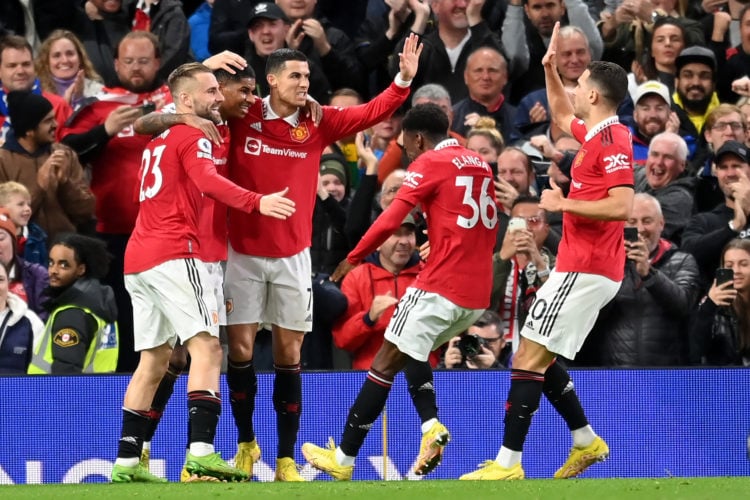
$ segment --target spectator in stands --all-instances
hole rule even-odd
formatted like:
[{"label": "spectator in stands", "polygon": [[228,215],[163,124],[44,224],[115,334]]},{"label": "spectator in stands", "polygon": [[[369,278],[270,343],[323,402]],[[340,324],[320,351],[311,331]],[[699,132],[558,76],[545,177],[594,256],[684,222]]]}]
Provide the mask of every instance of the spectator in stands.
[{"label": "spectator in stands", "polygon": [[[354,134],[340,139],[326,148],[326,153],[335,153],[346,159],[348,188],[352,190],[358,189],[360,182],[360,175],[359,160],[355,143],[356,134]],[[361,94],[354,89],[345,87],[335,91],[331,97],[330,106],[341,108],[357,106],[365,102]]]},{"label": "spectator in stands", "polygon": [[492,169],[494,175],[497,175],[498,165],[498,158],[505,146],[504,139],[496,127],[496,122],[491,118],[486,116],[479,118],[472,128],[467,133],[467,138],[466,147],[471,150],[478,152],[483,159],[489,164]]},{"label": "spectator in stands", "polygon": [[[217,54],[226,50],[239,54],[243,53],[244,48],[247,38],[247,26],[256,4],[260,3],[259,0],[215,0],[211,14],[208,47],[210,53]],[[258,76],[262,73],[255,72]]]},{"label": "spectator in stands", "polygon": [[603,310],[576,361],[581,364],[610,367],[637,366],[663,367],[684,365],[687,360],[688,339],[686,333],[691,312],[699,295],[700,288],[698,267],[692,255],[678,249],[675,244],[662,237],[665,221],[658,200],[649,194],[637,193],[627,225],[638,229],[638,241],[625,241],[627,261],[624,280],[616,296]]},{"label": "spectator in stands", "polygon": [[[497,313],[491,310],[486,310],[482,316],[460,336],[453,337],[449,342],[442,361],[437,368],[456,369],[509,369],[510,357],[510,350],[506,349],[507,343],[503,335],[503,321]],[[478,347],[476,354],[471,351],[475,350],[471,347],[468,352],[463,352],[460,347],[462,339],[473,336]]]},{"label": "spectator in stands", "polygon": [[[273,51],[286,46],[286,37],[290,27],[290,21],[279,7],[272,3],[260,3],[254,7],[253,12],[248,22],[247,32],[249,37],[246,42],[244,55],[248,63],[254,70],[257,76],[258,95],[262,97],[269,94],[269,85],[266,78],[265,68],[268,57]],[[327,103],[331,97],[332,89],[331,84],[322,67],[315,61],[311,61],[309,65],[310,73],[310,83],[309,92],[311,96],[320,102]]]},{"label": "spectator in stands", "polygon": [[750,240],[738,238],[730,241],[721,252],[721,267],[731,269],[733,273],[733,280],[720,284],[714,279],[707,296],[703,299],[691,325],[690,336],[692,343],[691,362],[722,366],[729,365],[750,366]]},{"label": "spectator in stands", "polygon": [[536,182],[535,171],[529,156],[520,149],[516,147],[506,147],[499,156],[497,162],[498,172],[495,184],[496,200],[505,208],[504,212],[509,213],[517,198],[522,195],[531,195],[535,194],[535,184]]},{"label": "spectator in stands", "polygon": [[96,71],[102,78],[106,86],[118,86],[118,79],[113,62],[116,55],[116,50],[122,38],[130,32],[132,27],[131,19],[128,15],[120,0],[89,0],[85,2],[79,2],[74,11],[74,20],[70,28],[81,40]]},{"label": "spectator in stands", "polygon": [[372,96],[376,95],[388,86],[391,80],[388,70],[388,61],[396,46],[410,31],[422,36],[425,34],[431,13],[429,1],[413,0],[403,0],[384,2],[380,0],[380,4],[374,7],[383,7],[381,15],[368,15],[359,27],[355,41],[357,55],[369,78],[367,95]]},{"label": "spectator in stands", "polygon": [[[447,115],[450,123],[452,123],[453,117],[452,101],[449,93],[442,85],[431,83],[418,88],[413,92],[411,100],[411,106],[413,107],[419,104],[431,103],[439,106]],[[405,152],[403,146],[402,137],[400,133],[397,137],[391,140],[379,164],[377,172],[378,177],[378,181],[381,185],[385,178],[392,172],[397,169],[405,169],[409,166],[410,161]],[[448,131],[449,136],[457,140],[461,145],[465,145],[466,140],[463,136],[451,130]]]},{"label": "spectator in stands", "polygon": [[513,123],[516,111],[515,107],[507,102],[503,93],[505,87],[508,81],[508,68],[504,57],[498,50],[487,47],[482,47],[471,53],[467,59],[464,74],[464,79],[468,92],[468,96],[456,103],[453,108],[454,117],[450,129],[464,137],[480,116],[490,116],[495,120],[502,135],[507,143],[511,143],[520,137]]},{"label": "spectator in stands", "polygon": [[27,373],[36,342],[40,341],[43,334],[44,324],[34,312],[29,309],[26,303],[14,294],[9,292],[9,281],[7,269],[0,265],[0,317],[2,317],[0,331],[0,374],[14,374],[19,375]]},{"label": "spectator in stands", "polygon": [[291,23],[286,36],[286,44],[288,48],[299,50],[304,53],[312,64],[319,66],[327,77],[332,90],[346,87],[355,89],[361,94],[366,91],[365,72],[357,57],[352,40],[341,30],[335,27],[325,18],[318,19],[314,17],[316,0],[276,0],[276,4],[279,6]]},{"label": "spectator in stands", "polygon": [[41,40],[45,39],[51,31],[70,22],[70,14],[77,0],[4,0],[0,5],[0,37],[10,34],[14,34],[24,37],[35,50],[38,46]]},{"label": "spectator in stands", "polygon": [[683,49],[676,61],[675,93],[673,95],[673,109],[680,119],[682,130],[695,137],[699,137],[708,114],[720,103],[715,92],[716,59],[712,51],[704,47],[694,46]]},{"label": "spectator in stands", "polygon": [[190,27],[190,47],[196,59],[200,61],[204,60],[212,55],[208,46],[212,10],[215,0],[206,0],[198,7],[188,19],[188,23]]},{"label": "spectator in stands", "polygon": [[78,156],[71,148],[55,142],[57,125],[52,104],[44,97],[28,91],[16,91],[7,95],[8,110],[11,120],[11,130],[0,151],[0,182],[14,180],[24,185],[31,194],[31,205],[34,215],[33,219],[52,239],[57,233],[73,231],[90,223],[94,207],[94,196],[87,185]]},{"label": "spectator in stands", "polygon": [[6,140],[6,135],[11,123],[8,110],[7,94],[12,91],[29,91],[41,95],[49,101],[54,112],[54,117],[58,127],[61,127],[72,113],[72,109],[63,98],[52,93],[44,91],[36,77],[33,62],[33,54],[31,46],[22,36],[10,35],[0,39],[0,81],[2,85],[0,89],[0,144]]},{"label": "spectator in stands", "polygon": [[709,212],[699,213],[692,217],[683,233],[682,249],[694,255],[701,271],[702,284],[707,288],[713,278],[713,274],[719,263],[723,248],[732,238],[750,238],[750,225],[747,218],[750,213],[750,160],[748,156],[749,149],[738,141],[726,141],[716,153],[716,174],[719,186],[725,197],[725,202]]},{"label": "spectator in stands", "polygon": [[676,73],[676,59],[687,44],[684,26],[680,19],[669,17],[661,17],[654,22],[653,31],[650,38],[649,50],[645,50],[641,57],[635,60],[632,65],[634,81],[630,83],[637,85],[649,80],[654,80],[660,82],[668,87],[670,93],[674,92],[674,81]]},{"label": "spectator in stands", "polygon": [[380,160],[391,141],[397,138],[401,132],[401,124],[404,112],[398,109],[394,114],[373,126],[369,138],[369,142],[376,157]]},{"label": "spectator in stands", "polygon": [[43,337],[36,346],[29,370],[30,374],[112,373],[117,366],[118,346],[117,319],[118,313],[111,288],[101,284],[100,279],[106,274],[109,257],[104,243],[97,239],[81,235],[69,233],[60,235],[50,248],[49,269],[49,287],[50,299],[46,305],[49,315]]},{"label": "spectator in stands", "polygon": [[728,58],[730,49],[742,43],[741,22],[740,23],[741,13],[747,3],[743,0],[703,0],[700,4],[705,15],[700,19],[705,39],[716,55],[718,60],[722,63]]},{"label": "spectator in stands", "polygon": [[138,174],[143,149],[150,140],[150,136],[134,134],[133,122],[145,112],[140,106],[152,102],[157,110],[172,102],[168,87],[157,79],[159,64],[159,42],[152,33],[139,31],[127,34],[120,43],[115,64],[120,84],[116,87],[108,88],[100,99],[79,110],[63,131],[64,142],[78,151],[82,159],[92,165],[91,188],[96,197],[97,235],[107,243],[108,250],[113,256],[105,282],[113,288],[117,302],[121,340],[120,371],[133,371],[138,361],[133,349],[132,326],[132,305],[124,287],[122,270],[124,251],[138,212],[138,204],[134,194],[140,181]]},{"label": "spectator in stands", "polygon": [[48,314],[44,306],[47,299],[46,290],[49,283],[47,271],[45,267],[25,261],[17,252],[16,226],[12,222],[9,215],[6,211],[0,211],[0,266],[6,269],[9,282],[8,290],[28,304],[29,309],[35,312],[44,321]]},{"label": "spectator in stands", "polygon": [[[591,60],[591,51],[588,40],[582,29],[576,26],[565,26],[560,29],[558,36],[558,47],[555,62],[565,88],[575,88],[579,77],[587,68]],[[542,124],[546,128],[549,124],[548,105],[546,89],[541,88],[522,95],[523,95],[518,105],[513,125],[524,135],[534,135],[542,132],[537,124]]]},{"label": "spectator in stands", "polygon": [[660,214],[664,220],[664,226],[660,232],[660,237],[675,243],[679,244],[682,232],[687,225],[693,213],[696,178],[685,174],[686,159],[688,150],[685,141],[678,135],[672,132],[663,132],[652,139],[648,152],[648,156],[645,166],[636,168],[634,173],[636,193],[647,193],[658,199],[660,206]]},{"label": "spectator in stands", "polygon": [[35,62],[36,73],[44,91],[63,97],[68,104],[75,109],[80,106],[84,99],[96,96],[103,88],[102,79],[95,70],[88,56],[82,43],[75,34],[67,30],[55,30],[43,42],[37,54]]},{"label": "spectator in stands", "polygon": [[544,75],[541,62],[554,26],[558,21],[563,25],[577,26],[583,31],[589,44],[591,55],[594,60],[600,60],[603,48],[603,43],[595,21],[591,16],[585,3],[579,0],[510,0],[502,30],[502,44],[510,64],[510,73],[517,84],[511,87],[510,102],[516,105],[528,92],[544,87]]},{"label": "spectator in stands", "polygon": [[47,235],[40,226],[30,221],[33,214],[31,204],[32,200],[30,192],[23,184],[14,181],[0,182],[0,209],[7,210],[10,218],[16,227],[17,251],[26,261],[44,266],[48,265]]},{"label": "spectator in stands", "polygon": [[[663,83],[653,80],[649,80],[638,86],[633,96],[635,106],[633,116],[634,125],[631,129],[633,144],[633,158],[635,166],[641,166],[645,164],[648,157],[649,146],[653,137],[666,131],[675,133],[679,131],[680,121],[675,112],[670,109],[671,103],[669,89]],[[688,136],[691,140],[691,153],[695,151],[697,136]]]},{"label": "spectator in stands", "polygon": [[[414,89],[429,83],[440,84],[447,90],[453,102],[457,102],[468,96],[464,77],[468,56],[481,47],[492,47],[500,51],[500,42],[480,14],[485,0],[466,2],[462,0],[429,0],[437,23],[437,29],[425,33],[421,40],[425,47],[420,58],[420,72],[415,76]],[[391,59],[390,71],[392,75],[396,74],[398,58]],[[400,52],[403,43],[399,43],[394,53]]]},{"label": "spectator in stands", "polygon": [[549,231],[546,212],[539,207],[539,198],[535,196],[523,195],[516,198],[510,211],[511,220],[503,237],[502,246],[493,256],[493,282],[490,309],[499,312],[503,322],[503,335],[506,340],[512,343],[514,352],[518,347],[520,340],[518,335],[535,297],[535,292],[547,279],[555,263],[555,256],[543,245]]},{"label": "spectator in stands", "polygon": [[704,146],[696,155],[692,163],[692,171],[698,170],[698,184],[696,188],[696,208],[698,212],[711,210],[717,205],[723,202],[724,196],[718,184],[715,174],[715,160],[714,153],[720,149],[725,142],[733,140],[743,143],[747,141],[749,137],[746,117],[737,106],[727,104],[719,104],[707,117],[703,132]]},{"label": "spectator in stands", "polygon": [[166,80],[170,73],[179,66],[184,63],[193,61],[193,56],[190,50],[190,28],[180,0],[124,0],[123,4],[132,22],[132,31],[147,31],[155,35],[159,42],[160,64],[157,77],[162,80]]}]

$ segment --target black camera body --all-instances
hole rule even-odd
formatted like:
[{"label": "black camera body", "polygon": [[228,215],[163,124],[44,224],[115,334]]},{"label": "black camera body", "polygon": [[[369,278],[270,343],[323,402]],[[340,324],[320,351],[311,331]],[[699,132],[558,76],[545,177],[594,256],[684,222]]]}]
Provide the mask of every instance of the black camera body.
[{"label": "black camera body", "polygon": [[463,357],[470,359],[481,353],[482,347],[487,345],[487,340],[477,335],[468,333],[460,336],[458,347]]}]

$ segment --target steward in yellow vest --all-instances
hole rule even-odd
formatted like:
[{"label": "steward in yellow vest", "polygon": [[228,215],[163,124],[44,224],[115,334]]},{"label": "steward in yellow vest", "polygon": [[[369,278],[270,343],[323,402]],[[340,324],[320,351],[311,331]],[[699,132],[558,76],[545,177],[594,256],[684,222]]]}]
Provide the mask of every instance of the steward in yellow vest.
[{"label": "steward in yellow vest", "polygon": [[99,281],[107,272],[109,257],[104,243],[100,240],[72,233],[66,233],[59,236],[50,249],[49,260],[49,272],[50,286],[48,292],[50,298],[46,305],[50,312],[41,341],[36,344],[28,372],[32,374],[103,373],[116,371],[118,352],[117,310],[113,290]]}]

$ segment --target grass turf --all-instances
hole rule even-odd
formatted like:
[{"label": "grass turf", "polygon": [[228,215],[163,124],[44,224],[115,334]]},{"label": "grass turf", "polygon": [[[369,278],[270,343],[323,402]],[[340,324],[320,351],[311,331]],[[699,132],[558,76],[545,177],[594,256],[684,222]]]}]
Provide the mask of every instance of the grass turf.
[{"label": "grass turf", "polygon": [[632,499],[642,500],[661,499],[678,499],[682,500],[746,498],[750,487],[750,477],[715,477],[710,478],[624,479],[590,479],[559,481],[549,480],[532,480],[508,482],[483,481],[479,482],[468,482],[437,480],[415,481],[357,481],[345,483],[320,482],[300,483],[262,483],[258,482],[237,484],[216,483],[168,484],[78,484],[0,486],[0,497],[15,500],[33,499],[38,500],[58,500],[70,498],[95,498],[99,500],[122,499],[177,500],[250,497],[296,499],[386,499],[391,500],[404,499],[413,500],[426,498],[430,500],[495,499],[573,499],[600,498],[609,500]]}]

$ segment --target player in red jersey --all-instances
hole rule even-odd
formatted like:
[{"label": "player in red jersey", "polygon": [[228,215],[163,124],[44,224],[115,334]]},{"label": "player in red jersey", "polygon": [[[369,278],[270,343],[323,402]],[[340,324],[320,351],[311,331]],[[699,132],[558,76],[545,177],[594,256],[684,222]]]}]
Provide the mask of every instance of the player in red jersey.
[{"label": "player in red jersey", "polygon": [[[254,101],[255,75],[251,67],[232,67],[233,74],[224,69],[214,69],[220,91],[224,98],[218,110],[223,121],[217,125],[196,115],[154,112],[137,119],[133,126],[137,134],[156,135],[177,124],[190,125],[205,131],[213,140],[213,159],[218,174],[226,177],[229,140],[228,119],[243,118]],[[198,224],[201,259],[208,270],[208,287],[217,299],[220,326],[226,324],[223,290],[223,274],[222,262],[226,261],[228,236],[227,221],[227,205],[210,197],[204,196]],[[141,465],[148,469],[151,442],[177,379],[187,364],[187,352],[182,344],[176,344],[169,362],[167,372],[159,385],[150,408],[151,423],[144,439]],[[221,54],[204,61],[204,65],[215,68],[231,54]],[[183,473],[181,480],[185,481],[196,480]]]},{"label": "player in red jersey", "polygon": [[[141,352],[141,359],[126,391],[123,407],[123,424],[117,459],[112,472],[112,482],[159,481],[139,464],[142,441],[149,423],[148,412],[157,386],[164,375],[175,342],[178,337],[188,349],[193,361],[188,381],[190,446],[184,467],[188,473],[226,480],[246,480],[247,474],[226,464],[212,446],[220,412],[219,380],[221,361],[221,350],[218,340],[218,307],[214,295],[205,287],[206,269],[199,259],[198,220],[203,193],[221,200],[233,207],[285,220],[294,213],[294,203],[283,196],[286,190],[265,196],[241,188],[216,173],[212,144],[199,130],[179,124],[153,139],[143,153],[139,189],[140,211],[125,253],[125,283],[132,298],[136,331],[135,348]],[[218,108],[223,99],[211,70],[197,62],[181,66],[170,75],[169,86],[178,112],[189,112],[219,122]]]},{"label": "player in red jersey", "polygon": [[[411,358],[425,362],[430,352],[472,324],[490,303],[492,254],[496,238],[498,216],[490,167],[480,156],[447,137],[448,119],[444,112],[434,104],[417,105],[406,114],[402,123],[404,148],[411,158],[416,158],[408,168],[403,184],[392,203],[375,222],[333,274],[332,279],[339,279],[362,260],[394,232],[406,215],[419,203],[422,207],[429,225],[430,255],[424,268],[400,300],[385,333],[385,339],[350,410],[339,447],[330,444],[328,450],[306,442],[302,448],[303,455],[312,465],[339,480],[351,479],[355,458],[371,426],[383,409],[395,376]],[[438,464],[451,434],[441,424],[436,424],[423,435],[419,461],[429,465],[424,469],[427,473]]]},{"label": "player in red jersey", "polygon": [[522,330],[519,348],[514,357],[510,389],[506,406],[503,444],[495,460],[488,461],[476,471],[464,475],[460,479],[523,479],[525,474],[521,466],[522,450],[532,416],[537,411],[542,392],[565,421],[572,433],[573,446],[566,462],[555,472],[555,478],[575,477],[591,465],[608,457],[608,445],[591,429],[574,389],[569,374],[557,359],[557,354],[573,360],[595,322],[600,309],[613,299],[622,281],[625,257],[623,237],[624,222],[630,214],[633,198],[632,142],[628,128],[618,122],[616,111],[627,92],[627,78],[623,68],[609,62],[593,61],[579,79],[572,106],[555,67],[555,61],[559,26],[557,22],[543,61],[550,109],[555,123],[583,144],[571,169],[571,186],[567,199],[553,180],[551,189],[542,192],[540,208],[563,213],[563,238],[560,244],[555,268],[538,292]]},{"label": "player in red jersey", "polygon": [[272,324],[275,375],[273,401],[277,416],[278,447],[275,479],[281,481],[303,481],[293,460],[301,409],[300,353],[304,333],[312,328],[312,305],[310,248],[312,231],[312,218],[317,188],[320,156],[324,148],[337,140],[373,125],[394,112],[408,98],[410,82],[417,70],[421,45],[413,34],[407,40],[400,58],[400,72],[389,88],[367,104],[346,108],[324,107],[319,126],[299,112],[306,103],[310,72],[307,59],[300,51],[280,49],[269,55],[266,72],[271,95],[256,102],[244,120],[230,120],[231,137],[229,177],[240,186],[263,192],[275,186],[289,186],[288,196],[296,202],[297,213],[282,224],[230,209],[230,243],[225,282],[229,344],[227,379],[231,395],[232,411],[238,427],[238,451],[234,463],[250,474],[252,470],[255,437],[252,425],[256,387],[253,359],[253,346],[259,323]]}]

